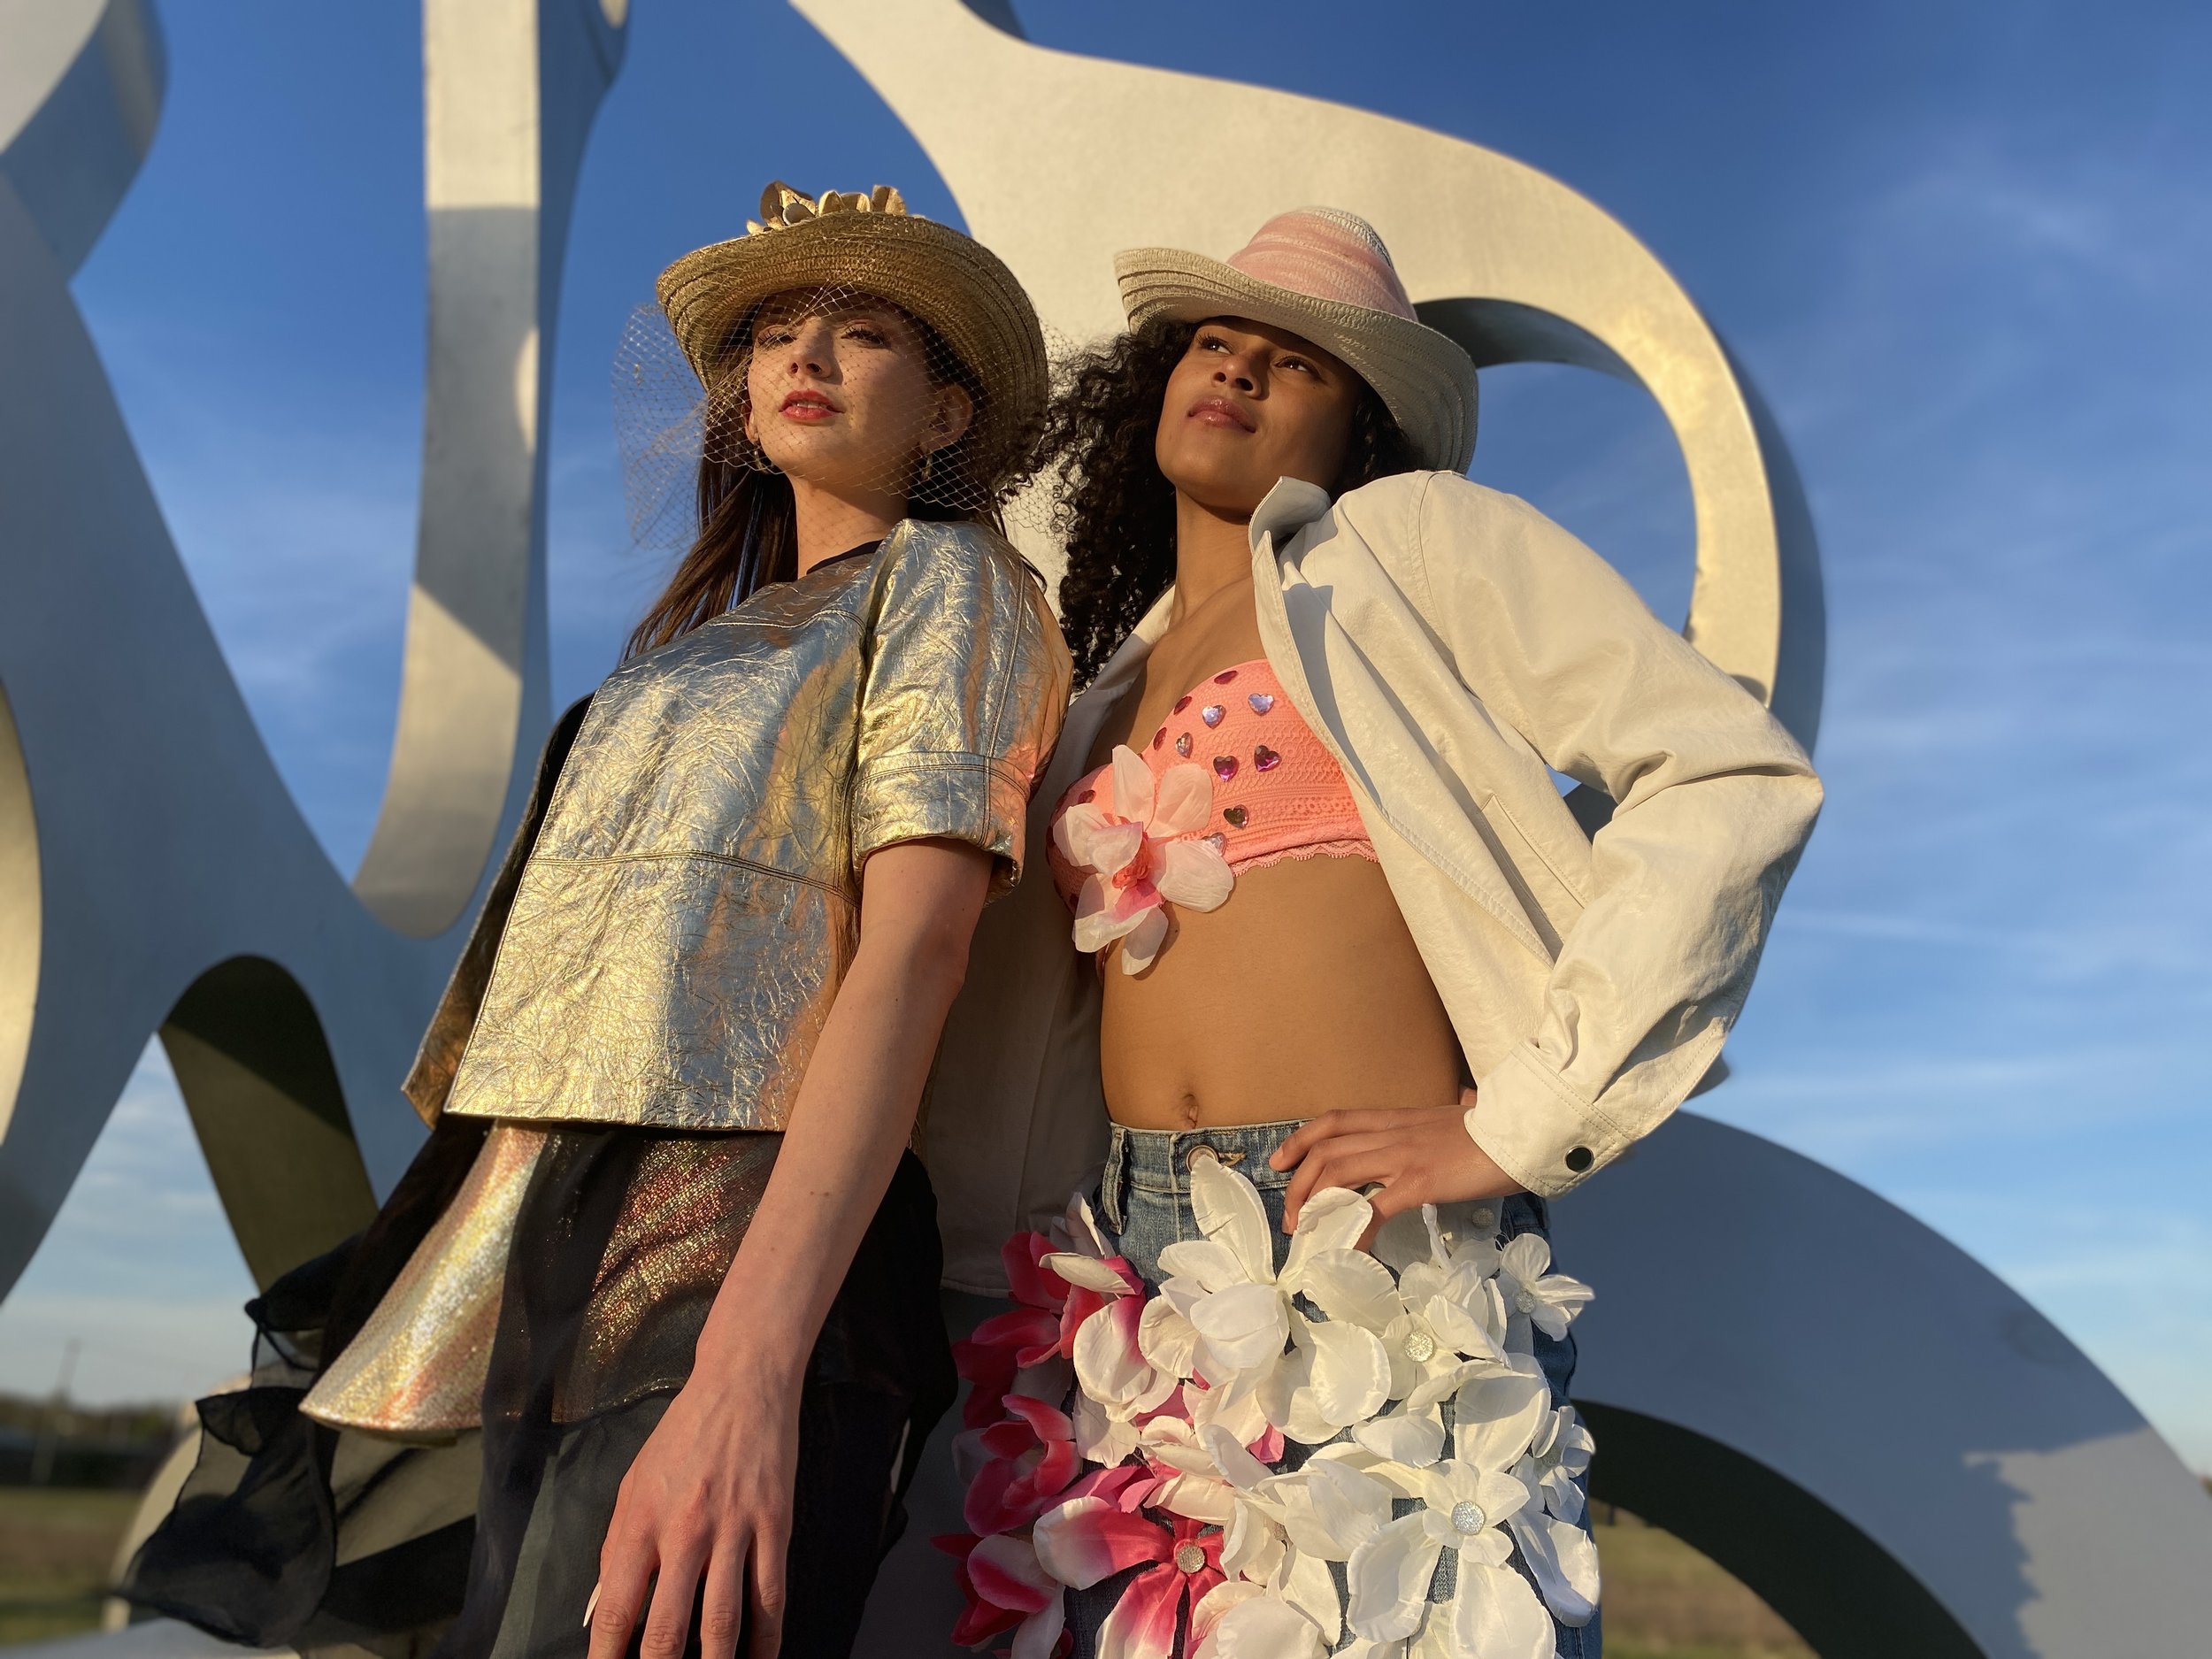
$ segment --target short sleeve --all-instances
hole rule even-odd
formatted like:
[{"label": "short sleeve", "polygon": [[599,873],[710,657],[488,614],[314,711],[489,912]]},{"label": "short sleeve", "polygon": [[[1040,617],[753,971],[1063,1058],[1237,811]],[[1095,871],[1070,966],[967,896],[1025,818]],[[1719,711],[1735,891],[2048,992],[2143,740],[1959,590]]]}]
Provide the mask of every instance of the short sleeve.
[{"label": "short sleeve", "polygon": [[909,521],[895,532],[881,557],[862,696],[851,813],[854,868],[883,847],[926,837],[964,841],[995,856],[994,896],[1019,879],[1028,799],[1057,738],[1072,676],[1069,652],[1036,579],[1010,544],[980,526]]}]

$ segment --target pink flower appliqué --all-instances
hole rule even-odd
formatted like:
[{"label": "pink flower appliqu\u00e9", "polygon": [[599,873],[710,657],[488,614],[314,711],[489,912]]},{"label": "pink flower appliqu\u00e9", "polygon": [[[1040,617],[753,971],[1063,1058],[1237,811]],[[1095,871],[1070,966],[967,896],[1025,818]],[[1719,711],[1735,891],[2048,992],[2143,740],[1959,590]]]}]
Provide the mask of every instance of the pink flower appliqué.
[{"label": "pink flower appliqu\u00e9", "polygon": [[969,1337],[952,1344],[957,1374],[973,1385],[964,1409],[964,1425],[972,1431],[997,1422],[1005,1415],[1004,1398],[1018,1386],[1020,1373],[1064,1353],[1063,1325],[1069,1286],[1041,1262],[1056,1246],[1041,1233],[1021,1233],[1008,1238],[1001,1251],[1015,1308],[980,1324]]},{"label": "pink flower appliqu\u00e9", "polygon": [[1140,754],[1118,744],[1092,800],[1071,805],[1054,826],[1055,844],[1071,866],[1089,871],[1078,901],[1072,935],[1078,949],[1092,954],[1120,939],[1122,971],[1133,975],[1150,966],[1166,937],[1170,922],[1164,905],[1171,903],[1205,912],[1216,909],[1229,897],[1234,880],[1221,850],[1198,837],[1211,816],[1213,781],[1206,768],[1195,762],[1179,762],[1156,778]]},{"label": "pink flower appliqu\u00e9", "polygon": [[1125,1568],[1156,1563],[1128,1583],[1099,1633],[1099,1651],[1125,1659],[1171,1659],[1179,1623],[1184,1612],[1225,1580],[1220,1561],[1222,1533],[1203,1532],[1202,1522],[1178,1516],[1171,1530],[1141,1514],[1128,1513],[1103,1497],[1076,1498],[1043,1516],[1035,1527],[1034,1547],[1040,1568],[1064,1584],[1084,1589]]},{"label": "pink flower appliqu\u00e9", "polygon": [[[1116,1298],[1143,1290],[1141,1282],[1122,1257],[1090,1257],[1061,1251],[1061,1247],[1041,1233],[1026,1232],[1012,1235],[1001,1248],[1014,1309],[985,1321],[968,1337],[952,1344],[957,1374],[973,1385],[964,1407],[964,1426],[972,1430],[987,1427],[1003,1418],[1009,1393],[1048,1394],[1056,1397],[1065,1385],[1048,1390],[1033,1386],[1044,1380],[1035,1369],[1073,1358],[1078,1334],[1086,1321]],[[1054,1256],[1093,1283],[1071,1282],[1048,1263]]]},{"label": "pink flower appliqu\u00e9", "polygon": [[1051,1659],[1067,1649],[1064,1631],[1064,1607],[1061,1585],[1041,1568],[1030,1540],[1006,1534],[979,1538],[972,1534],[948,1534],[933,1539],[934,1546],[956,1558],[956,1571],[965,1606],[951,1636],[956,1645],[972,1647],[1010,1630],[1013,1631],[1012,1659]]},{"label": "pink flower appliqu\u00e9", "polygon": [[1017,1394],[1005,1396],[1009,1417],[979,1432],[980,1447],[989,1456],[965,1494],[964,1520],[979,1534],[1000,1533],[1027,1524],[1058,1499],[1077,1476],[1079,1464],[1073,1440],[1073,1425],[1066,1415],[1047,1404]]}]

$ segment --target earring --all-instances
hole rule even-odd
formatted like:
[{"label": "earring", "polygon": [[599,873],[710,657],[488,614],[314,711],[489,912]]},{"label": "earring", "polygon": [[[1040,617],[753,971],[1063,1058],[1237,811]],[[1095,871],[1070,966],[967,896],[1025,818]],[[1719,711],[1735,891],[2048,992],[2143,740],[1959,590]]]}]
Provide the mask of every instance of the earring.
[{"label": "earring", "polygon": [[920,472],[917,479],[917,486],[926,484],[932,476],[935,456],[935,450],[925,451]]}]

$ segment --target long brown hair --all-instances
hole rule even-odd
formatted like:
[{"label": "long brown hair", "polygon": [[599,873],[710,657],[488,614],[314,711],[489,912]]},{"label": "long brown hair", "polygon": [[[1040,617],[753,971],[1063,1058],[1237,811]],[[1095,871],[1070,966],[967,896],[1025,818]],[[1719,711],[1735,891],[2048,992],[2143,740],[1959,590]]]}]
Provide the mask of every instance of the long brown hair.
[{"label": "long brown hair", "polygon": [[[1048,411],[1041,449],[1043,464],[1061,468],[1061,488],[1052,524],[1067,553],[1059,594],[1064,630],[1073,657],[1077,686],[1087,685],[1174,578],[1176,556],[1175,488],[1157,468],[1155,446],[1168,378],[1187,350],[1197,325],[1156,318],[1072,362]],[[1331,492],[1334,496],[1384,476],[1417,469],[1417,454],[1376,393],[1363,383],[1342,470]]]},{"label": "long brown hair", "polygon": [[[662,592],[636,624],[624,648],[624,663],[662,647],[743,602],[759,588],[797,577],[795,509],[792,486],[743,436],[749,403],[746,382],[754,321],[762,306],[756,304],[730,329],[710,388],[696,489],[698,534]],[[907,518],[939,521],[980,517],[996,531],[1004,528],[995,508],[981,515],[956,502],[966,469],[961,448],[980,429],[987,395],[980,377],[954,355],[930,325],[886,301],[876,301],[906,319],[922,342],[932,385],[959,384],[974,402],[974,411],[963,438],[934,454],[929,473],[912,488],[904,505]],[[735,396],[724,392],[734,376]],[[933,489],[932,480],[944,481],[942,491]]]}]

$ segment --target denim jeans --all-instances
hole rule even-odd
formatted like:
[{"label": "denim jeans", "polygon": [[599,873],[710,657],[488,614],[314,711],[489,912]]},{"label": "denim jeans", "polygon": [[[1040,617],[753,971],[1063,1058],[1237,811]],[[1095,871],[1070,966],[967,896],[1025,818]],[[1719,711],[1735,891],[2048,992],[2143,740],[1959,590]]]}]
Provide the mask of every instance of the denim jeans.
[{"label": "denim jeans", "polygon": [[[1289,1240],[1280,1229],[1290,1172],[1274,1170],[1267,1160],[1300,1125],[1294,1121],[1182,1131],[1134,1130],[1115,1124],[1094,1213],[1108,1246],[1125,1258],[1149,1286],[1160,1283],[1159,1253],[1171,1243],[1202,1238],[1194,1216],[1189,1187],[1191,1159],[1208,1153],[1252,1182],[1274,1227],[1276,1267],[1283,1266]],[[1532,1232],[1548,1237],[1548,1211],[1543,1199],[1525,1194],[1445,1207],[1439,1217],[1448,1237],[1493,1233],[1503,1240]],[[1074,1638],[1073,1659],[1094,1659],[1098,1631],[1134,1570],[1106,1579],[1091,1590],[1069,1592],[1069,1627]],[[1567,1403],[1577,1355],[1572,1333],[1555,1340],[1537,1331],[1533,1354],[1549,1385],[1555,1407]],[[1600,1617],[1578,1629],[1555,1624],[1556,1659],[1601,1659]],[[1294,1443],[1279,1467],[1296,1467],[1310,1453]],[[1451,1569],[1448,1559],[1432,1598],[1448,1597]],[[1534,1579],[1517,1547],[1510,1563],[1534,1585]],[[1352,1645],[1348,1631],[1340,1647]]]}]

